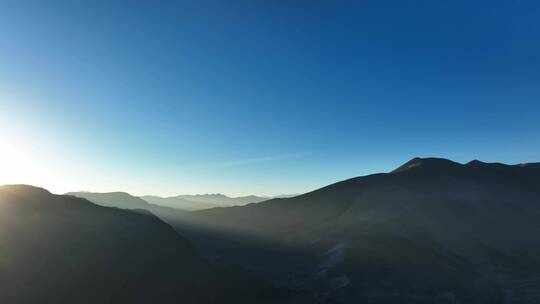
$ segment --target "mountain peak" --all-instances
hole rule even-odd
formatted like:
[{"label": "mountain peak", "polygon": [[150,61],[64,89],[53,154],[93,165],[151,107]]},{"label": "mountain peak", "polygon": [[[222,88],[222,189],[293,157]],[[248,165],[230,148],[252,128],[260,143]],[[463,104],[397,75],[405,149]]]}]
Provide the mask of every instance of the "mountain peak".
[{"label": "mountain peak", "polygon": [[423,158],[415,157],[402,165],[390,173],[399,173],[415,169],[422,169],[422,171],[437,172],[448,172],[448,170],[468,169],[483,170],[513,170],[522,168],[531,169],[540,169],[540,163],[523,163],[515,165],[510,165],[497,162],[485,162],[475,159],[464,164],[463,164],[442,158]]},{"label": "mountain peak", "polygon": [[473,160],[465,164],[468,166],[481,166],[486,164],[486,163],[476,159]]},{"label": "mountain peak", "polygon": [[13,184],[11,185],[4,185],[0,186],[0,190],[6,191],[9,192],[14,192],[18,193],[27,194],[27,193],[32,194],[51,195],[51,193],[47,190],[46,189],[30,185],[22,184]]},{"label": "mountain peak", "polygon": [[453,168],[457,166],[463,166],[456,162],[443,158],[425,158],[415,157],[391,172],[392,173],[399,173],[407,171],[414,168],[425,168],[435,170],[439,170],[447,168]]}]

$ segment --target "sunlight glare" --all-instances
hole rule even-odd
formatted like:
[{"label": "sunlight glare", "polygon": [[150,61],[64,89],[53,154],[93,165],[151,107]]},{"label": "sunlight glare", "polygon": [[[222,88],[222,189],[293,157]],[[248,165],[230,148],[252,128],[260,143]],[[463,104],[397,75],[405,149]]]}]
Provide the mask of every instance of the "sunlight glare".
[{"label": "sunlight glare", "polygon": [[36,184],[38,185],[44,183],[47,179],[46,171],[37,163],[36,159],[29,155],[25,149],[14,141],[5,137],[0,137],[0,185],[7,184]]}]

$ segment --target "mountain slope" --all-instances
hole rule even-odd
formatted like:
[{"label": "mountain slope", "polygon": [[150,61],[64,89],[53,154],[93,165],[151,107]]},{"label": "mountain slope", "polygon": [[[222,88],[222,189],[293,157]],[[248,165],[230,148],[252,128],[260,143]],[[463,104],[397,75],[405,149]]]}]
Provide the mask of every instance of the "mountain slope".
[{"label": "mountain slope", "polygon": [[[282,278],[293,275],[302,278],[291,281],[291,286],[298,285],[311,290],[319,299],[355,303],[363,299],[374,303],[401,302],[481,303],[528,302],[540,296],[540,248],[540,169],[538,164],[507,165],[482,163],[478,161],[462,164],[443,159],[425,159],[415,158],[390,173],[369,175],[340,182],[294,198],[276,199],[241,207],[211,209],[192,213],[190,218],[176,227],[206,245],[206,250],[270,276]],[[275,270],[283,261],[278,254],[263,254],[271,250],[275,253],[277,247],[283,248],[289,259],[296,254],[305,263],[299,274],[285,271],[283,277]],[[261,254],[258,265],[234,258],[238,251],[254,250],[252,255]],[[219,239],[237,240],[238,250],[219,247]],[[265,270],[259,265],[269,265]]]},{"label": "mountain slope", "polygon": [[150,203],[138,197],[136,197],[124,192],[110,192],[106,193],[84,192],[70,192],[65,194],[68,195],[86,199],[98,205],[108,207],[113,207],[130,210],[145,210],[157,216],[169,224],[173,224],[179,220],[185,218],[185,211],[174,208],[162,206]]},{"label": "mountain slope", "polygon": [[21,185],[0,187],[0,283],[0,303],[214,303],[218,302],[243,303],[272,299],[274,290],[246,275],[235,271],[215,268],[200,257],[187,240],[181,237],[169,226],[156,217],[145,212],[102,207],[72,196],[53,195],[43,189]]},{"label": "mountain slope", "polygon": [[91,197],[93,202],[99,205],[107,207],[114,207],[124,209],[142,209],[146,210],[153,207],[147,201],[133,196],[127,193],[123,192],[116,192],[98,193],[92,192],[83,191],[79,192],[69,192],[64,194],[89,199],[87,198]]}]

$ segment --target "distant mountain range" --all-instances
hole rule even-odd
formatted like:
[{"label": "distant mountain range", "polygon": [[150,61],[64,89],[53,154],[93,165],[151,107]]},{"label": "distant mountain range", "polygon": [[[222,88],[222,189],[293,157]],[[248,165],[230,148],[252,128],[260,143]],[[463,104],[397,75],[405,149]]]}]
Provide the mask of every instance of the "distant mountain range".
[{"label": "distant mountain range", "polygon": [[24,185],[0,186],[0,303],[112,303],[247,303],[264,302],[281,303],[282,292],[241,271],[216,267],[201,258],[189,241],[179,235],[169,226],[147,211],[133,211],[98,206],[86,200],[72,196],[54,195],[43,189]]},{"label": "distant mountain range", "polygon": [[[275,197],[263,197],[251,195],[249,196],[235,197],[231,197],[221,194],[202,194],[200,195],[180,195],[171,197],[147,196],[141,196],[141,198],[153,204],[185,210],[193,211],[194,210],[200,210],[221,207],[241,206],[253,203],[258,203]],[[290,197],[294,195],[284,196],[282,197]]]},{"label": "distant mountain range", "polygon": [[238,197],[231,197],[221,194],[180,195],[171,197],[162,197],[150,195],[136,197],[124,192],[114,192],[102,193],[82,191],[78,192],[69,192],[65,195],[72,195],[89,199],[103,206],[115,207],[129,209],[143,209],[151,211],[150,208],[158,206],[172,208],[185,211],[193,211],[221,207],[241,206],[253,203],[257,203],[274,198],[281,197],[292,197],[296,195],[283,195],[272,197],[263,197],[254,195]]}]

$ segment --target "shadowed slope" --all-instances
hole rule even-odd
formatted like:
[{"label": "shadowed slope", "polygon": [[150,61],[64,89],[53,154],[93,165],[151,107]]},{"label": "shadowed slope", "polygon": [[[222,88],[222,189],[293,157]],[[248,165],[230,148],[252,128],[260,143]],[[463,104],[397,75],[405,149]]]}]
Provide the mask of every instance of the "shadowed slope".
[{"label": "shadowed slope", "polygon": [[[255,254],[281,247],[288,254],[298,255],[305,264],[302,274],[291,285],[301,285],[311,290],[319,298],[355,303],[361,300],[384,303],[391,302],[490,303],[530,301],[540,295],[540,277],[536,275],[540,270],[540,168],[537,164],[503,165],[474,161],[465,165],[443,159],[429,158],[415,158],[392,172],[349,179],[294,198],[276,199],[241,207],[211,209],[192,213],[190,218],[176,228],[207,244],[207,250],[226,259],[234,260],[235,252],[216,246],[222,238],[236,239],[242,251],[251,246]],[[285,260],[277,254],[263,256],[258,264],[271,266],[259,270],[267,275],[282,277],[274,270]],[[259,266],[242,260],[234,261],[254,269]]]},{"label": "shadowed slope", "polygon": [[217,269],[201,259],[187,240],[181,237],[169,226],[156,217],[145,212],[123,210],[98,206],[86,200],[69,196],[52,195],[45,190],[29,186],[0,186],[0,283],[0,303],[212,303],[220,302],[239,303],[251,303],[273,298],[273,290],[245,275],[234,271]]}]

